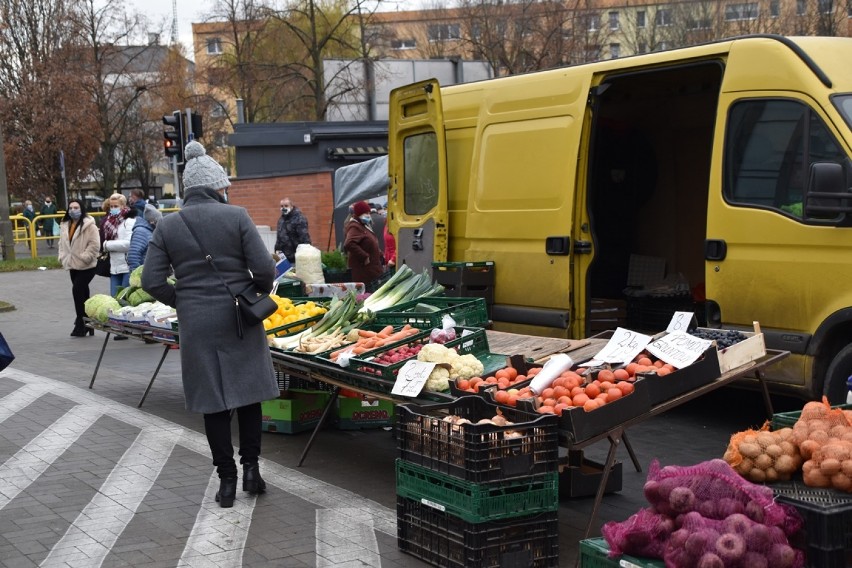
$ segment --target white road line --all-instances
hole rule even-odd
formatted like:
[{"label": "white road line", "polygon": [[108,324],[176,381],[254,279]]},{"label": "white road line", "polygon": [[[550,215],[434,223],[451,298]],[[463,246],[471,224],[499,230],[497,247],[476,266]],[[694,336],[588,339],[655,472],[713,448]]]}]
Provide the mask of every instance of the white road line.
[{"label": "white road line", "polygon": [[8,395],[0,399],[0,424],[22,410],[46,393],[48,389],[45,385],[33,384],[26,384],[16,390]]},{"label": "white road line", "polygon": [[[396,512],[374,501],[362,497],[352,492],[313,478],[300,472],[261,458],[260,462],[262,475],[268,484],[322,508],[337,509],[357,509],[371,515],[375,529],[395,538],[397,534]],[[80,404],[97,407],[106,415],[141,429],[154,428],[162,432],[177,432],[182,434],[178,444],[202,455],[209,455],[209,447],[204,435],[133,407],[116,402],[95,393],[46,377],[8,368],[0,374],[0,379],[5,377],[28,384],[45,385],[52,393]]]},{"label": "white road line", "polygon": [[353,509],[316,509],[316,568],[346,567],[350,566],[381,568],[381,560],[372,517],[363,510]]},{"label": "white road line", "polygon": [[0,466],[0,499],[0,509],[4,508],[13,499],[24,490],[37,478],[89,428],[103,413],[99,408],[92,406],[79,405],[74,407],[58,419],[13,456]]},{"label": "white road line", "polygon": [[[100,566],[119,537],[133,517],[138,507],[155,482],[171,453],[178,438],[176,434],[164,434],[149,430],[142,430],[112,470],[96,494],[74,521],[40,566],[44,568],[94,568]],[[68,552],[81,551],[85,556],[80,563],[68,561]]]},{"label": "white road line", "polygon": [[177,567],[205,567],[210,566],[236,568],[242,567],[242,556],[251,523],[256,497],[238,491],[238,496],[232,508],[222,508],[215,501],[215,495],[219,487],[219,479],[215,472],[209,481],[201,506]]}]

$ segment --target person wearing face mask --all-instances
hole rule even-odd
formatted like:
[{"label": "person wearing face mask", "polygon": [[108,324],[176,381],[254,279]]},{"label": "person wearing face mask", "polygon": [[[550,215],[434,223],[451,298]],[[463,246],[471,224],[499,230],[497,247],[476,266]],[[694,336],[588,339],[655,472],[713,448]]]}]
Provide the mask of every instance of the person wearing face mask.
[{"label": "person wearing face mask", "polygon": [[[41,226],[42,232],[44,236],[51,237],[54,235],[55,219],[54,217],[47,217],[42,220]],[[57,213],[57,209],[52,197],[48,196],[45,200],[43,205],[40,211],[40,215],[53,215]],[[54,248],[54,238],[49,238],[46,240],[48,248]]]},{"label": "person wearing face mask", "polygon": [[375,282],[383,273],[382,257],[377,236],[371,228],[372,222],[370,205],[364,201],[354,203],[352,218],[347,222],[345,230],[345,238],[343,247],[347,254],[348,260],[348,265],[352,272],[352,281],[364,283],[367,291],[375,291]]},{"label": "person wearing face mask", "polygon": [[311,244],[311,240],[308,229],[308,222],[300,210],[293,205],[289,198],[281,199],[280,206],[281,215],[279,218],[277,226],[275,249],[279,256],[285,256],[291,264],[295,262],[295,253],[299,244]]},{"label": "person wearing face mask", "polygon": [[60,223],[60,232],[58,248],[58,258],[64,269],[69,271],[72,287],[72,295],[76,316],[73,330],[70,335],[74,337],[84,337],[87,333],[94,336],[94,329],[85,327],[83,320],[85,315],[84,303],[90,296],[89,285],[95,274],[95,268],[100,247],[99,231],[93,218],[87,214],[80,199],[70,199],[67,210]]},{"label": "person wearing face mask", "polygon": [[[114,193],[108,199],[109,209],[101,225],[102,246],[103,250],[109,253],[110,261],[110,295],[115,296],[119,288],[128,286],[130,269],[127,260],[132,230],[136,220],[135,217],[131,217],[126,198],[122,194]],[[115,335],[114,340],[126,339],[125,336]]]},{"label": "person wearing face mask", "polygon": [[[243,337],[237,334],[234,302],[223,281],[237,294],[253,283],[266,292],[272,289],[275,273],[274,263],[255,225],[244,208],[228,205],[222,192],[231,185],[226,173],[199,142],[193,141],[186,145],[184,174],[185,199],[182,213],[164,216],[158,223],[149,243],[142,276],[142,287],[158,300],[176,308],[180,327],[181,372],[186,405],[189,411],[203,414],[205,432],[220,482],[215,499],[221,507],[232,507],[237,494],[238,467],[235,462],[231,428],[232,412],[236,414],[239,430],[239,454],[242,467],[242,490],[252,495],[265,492],[266,486],[259,472],[262,426],[261,402],[277,398],[279,393],[264,329],[261,324],[243,326]],[[166,281],[173,267],[177,285],[173,286]],[[214,266],[207,262],[205,254],[213,258]],[[200,246],[190,231],[190,226],[200,242]]]},{"label": "person wearing face mask", "polygon": [[36,215],[32,202],[29,200],[24,201],[24,208],[21,214],[31,222],[26,225],[27,233],[27,239],[30,235],[30,228],[35,226],[32,223]]}]

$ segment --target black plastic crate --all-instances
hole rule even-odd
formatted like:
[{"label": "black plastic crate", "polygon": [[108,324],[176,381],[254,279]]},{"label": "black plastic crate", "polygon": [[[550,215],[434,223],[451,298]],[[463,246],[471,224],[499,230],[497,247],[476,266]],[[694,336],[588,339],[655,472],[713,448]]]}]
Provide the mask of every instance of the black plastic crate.
[{"label": "black plastic crate", "polygon": [[[852,549],[841,547],[825,548],[817,546],[808,546],[805,552],[806,556],[806,564],[807,568],[849,568],[852,564]],[[846,530],[852,530],[848,525]]]},{"label": "black plastic crate", "polygon": [[[478,396],[463,396],[452,402],[426,405],[402,405],[398,406],[397,441],[401,459],[462,479],[480,483],[555,472],[558,467],[558,418],[554,415],[541,415],[531,414],[509,407],[499,407],[499,411],[512,425],[475,424],[483,418],[491,418],[498,413],[498,406],[490,403]],[[450,415],[455,415],[470,420],[472,424],[457,425],[443,419]]]},{"label": "black plastic crate", "polygon": [[417,501],[397,497],[397,510],[398,545],[401,550],[435,566],[458,568],[546,568],[559,566],[559,536],[557,511],[474,524],[467,522]]},{"label": "black plastic crate", "polygon": [[495,267],[493,261],[485,261],[481,262],[432,262],[432,278],[439,284],[453,289],[461,287],[492,287],[495,282]]},{"label": "black plastic crate", "polygon": [[664,331],[667,327],[676,311],[696,312],[691,294],[680,295],[659,297],[648,296],[634,297],[627,297],[627,324],[630,329],[642,331],[657,332]]},{"label": "black plastic crate", "polygon": [[805,541],[809,547],[815,547],[829,553],[838,549],[845,549],[847,553],[852,553],[852,494],[843,493],[833,489],[813,488],[803,485],[798,479],[784,483],[772,484],[772,488],[777,502],[794,506],[804,519]]}]

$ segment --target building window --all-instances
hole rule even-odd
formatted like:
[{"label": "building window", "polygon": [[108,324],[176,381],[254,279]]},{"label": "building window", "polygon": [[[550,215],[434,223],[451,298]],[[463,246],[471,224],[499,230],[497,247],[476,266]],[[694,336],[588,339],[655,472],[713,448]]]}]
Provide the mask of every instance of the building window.
[{"label": "building window", "polygon": [[796,14],[799,16],[804,16],[806,13],[806,1],[804,0],[797,0],[796,3]]},{"label": "building window", "polygon": [[597,61],[601,59],[601,46],[597,45],[590,45],[585,48],[586,54],[586,61]]},{"label": "building window", "polygon": [[647,53],[648,49],[647,44],[646,42],[639,42],[637,49],[637,53],[642,54]]},{"label": "building window", "polygon": [[636,16],[636,24],[637,28],[644,28],[646,25],[646,13],[643,9],[643,11],[637,11]]},{"label": "building window", "polygon": [[597,14],[590,14],[588,17],[588,23],[587,30],[591,32],[596,31],[600,29],[600,16]]},{"label": "building window", "polygon": [[706,30],[712,28],[712,21],[710,17],[706,17],[697,19],[690,17],[687,20],[687,29],[694,30]]},{"label": "building window", "polygon": [[776,18],[780,16],[780,4],[779,0],[771,0],[769,6],[770,15],[772,18]]},{"label": "building window", "polygon": [[673,24],[672,11],[669,9],[658,9],[655,14],[655,25],[660,26],[669,26]]},{"label": "building window", "polygon": [[613,59],[620,57],[620,44],[617,43],[613,43],[609,45],[610,51],[610,57]]},{"label": "building window", "polygon": [[619,29],[619,12],[609,12],[608,17],[609,15],[609,26],[610,30],[615,31]]},{"label": "building window", "polygon": [[758,3],[743,3],[741,4],[728,4],[725,8],[725,19],[728,21],[753,20],[757,18],[758,12]]},{"label": "building window", "polygon": [[438,41],[455,40],[460,39],[460,24],[436,24],[428,26],[428,35],[429,41]]},{"label": "building window", "polygon": [[391,48],[395,50],[401,50],[416,49],[416,40],[413,38],[406,38],[404,39],[395,39],[391,41]]},{"label": "building window", "polygon": [[217,37],[218,38],[208,38],[206,43],[207,47],[207,54],[212,55],[218,55],[223,53],[221,39]]},{"label": "building window", "polygon": [[214,118],[224,118],[228,116],[228,112],[224,105],[218,102],[214,105],[213,105],[210,111],[210,116]]},{"label": "building window", "polygon": [[833,0],[817,0],[818,7],[819,13],[824,14],[831,14],[833,11]]}]

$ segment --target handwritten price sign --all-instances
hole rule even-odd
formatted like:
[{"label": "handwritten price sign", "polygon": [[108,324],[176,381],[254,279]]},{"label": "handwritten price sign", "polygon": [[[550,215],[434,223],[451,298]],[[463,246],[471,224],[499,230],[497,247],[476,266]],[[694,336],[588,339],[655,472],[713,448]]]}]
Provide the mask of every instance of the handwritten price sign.
[{"label": "handwritten price sign", "polygon": [[614,332],[612,337],[604,348],[594,356],[594,360],[603,361],[609,363],[620,363],[632,361],[648,344],[652,337],[633,331],[619,327]]},{"label": "handwritten price sign", "polygon": [[677,311],[673,316],[667,327],[666,332],[672,332],[681,331],[685,332],[689,330],[695,320],[694,312],[683,312]]},{"label": "handwritten price sign", "polygon": [[412,359],[400,368],[398,372],[396,381],[392,389],[391,393],[395,395],[410,397],[414,397],[418,396],[437,363],[428,363]]},{"label": "handwritten price sign", "polygon": [[711,341],[698,338],[681,331],[677,331],[659,338],[648,345],[648,351],[658,358],[678,368],[682,368],[692,364],[710,347]]}]

